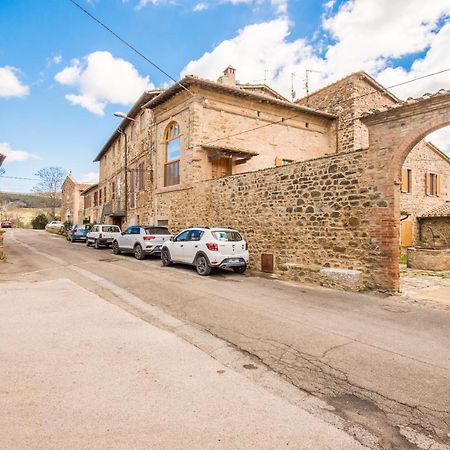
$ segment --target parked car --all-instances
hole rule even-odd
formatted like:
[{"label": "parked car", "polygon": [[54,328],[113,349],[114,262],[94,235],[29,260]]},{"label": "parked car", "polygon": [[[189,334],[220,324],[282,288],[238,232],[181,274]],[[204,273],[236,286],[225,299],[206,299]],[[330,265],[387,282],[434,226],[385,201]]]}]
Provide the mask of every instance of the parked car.
[{"label": "parked car", "polygon": [[87,238],[87,235],[91,227],[89,224],[75,224],[68,230],[66,238],[69,241],[74,242],[79,241],[86,242]]},{"label": "parked car", "polygon": [[119,226],[115,225],[94,225],[88,233],[87,236],[86,245],[89,246],[93,245],[97,249],[104,246],[107,247],[111,246],[115,238],[120,237],[121,235],[121,230]]},{"label": "parked car", "polygon": [[112,244],[113,252],[114,254],[127,253],[134,253],[135,257],[140,260],[144,259],[146,255],[160,254],[163,243],[172,237],[170,231],[165,227],[143,226],[130,226],[127,230],[115,238]]},{"label": "parked car", "polygon": [[48,231],[61,231],[64,229],[64,225],[63,222],[54,220],[56,221],[52,221],[45,226],[45,230]]},{"label": "parked car", "polygon": [[161,253],[162,265],[167,266],[173,263],[182,263],[194,265],[198,274],[204,276],[210,274],[213,267],[227,269],[231,269],[235,272],[240,273],[244,273],[248,265],[249,259],[248,245],[237,230],[225,228],[207,228],[190,228],[182,231],[175,237],[165,242],[162,248]]},{"label": "parked car", "polygon": [[0,227],[3,228],[12,228],[12,222],[9,220],[2,220],[0,224]]}]

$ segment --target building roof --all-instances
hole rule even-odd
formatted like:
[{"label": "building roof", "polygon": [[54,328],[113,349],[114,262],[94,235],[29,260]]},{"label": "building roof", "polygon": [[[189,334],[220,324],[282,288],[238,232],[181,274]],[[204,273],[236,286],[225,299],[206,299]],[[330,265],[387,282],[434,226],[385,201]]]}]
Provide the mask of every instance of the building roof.
[{"label": "building roof", "polygon": [[425,144],[447,162],[450,164],[450,157],[445,153],[437,147],[432,143],[428,141],[425,140]]},{"label": "building roof", "polygon": [[233,86],[199,78],[193,75],[189,75],[184,77],[181,81],[172,85],[166,90],[143,105],[143,108],[147,108],[152,109],[162,104],[174,96],[190,86],[195,86],[221,93],[258,101],[262,103],[267,103],[280,106],[295,111],[313,115],[328,119],[336,119],[335,115],[296,104],[287,100],[282,100],[253,92],[248,89],[241,89],[238,84]]},{"label": "building roof", "polygon": [[431,210],[421,215],[420,218],[424,218],[443,217],[450,217],[450,203],[448,200],[445,204]]},{"label": "building roof", "polygon": [[98,183],[91,185],[81,192],[81,195],[84,195],[88,193],[93,190],[93,189],[98,188]]},{"label": "building roof", "polygon": [[295,101],[295,103],[300,103],[302,104],[307,101],[307,99],[312,97],[331,87],[341,83],[351,78],[359,77],[367,82],[373,86],[377,90],[383,93],[387,96],[391,98],[395,103],[400,102],[400,99],[378,82],[370,75],[363,71],[362,71],[352,73],[345,77],[325,86],[310,94]]},{"label": "building roof", "polygon": [[[147,103],[153,98],[160,95],[165,90],[159,89],[153,89],[155,90],[146,91],[142,94],[127,113],[127,117],[134,118],[141,110],[143,106]],[[128,125],[131,121],[130,119],[124,118],[120,123],[116,129],[112,134],[108,140],[104,145],[94,160],[94,162],[99,162],[102,156],[103,156],[120,133],[121,131],[125,130]]]},{"label": "building roof", "polygon": [[257,90],[259,90],[266,93],[262,95],[269,95],[279,100],[286,101],[290,101],[286,98],[269,86],[265,84],[243,84],[237,83],[236,86],[240,88],[240,89],[252,91]]}]

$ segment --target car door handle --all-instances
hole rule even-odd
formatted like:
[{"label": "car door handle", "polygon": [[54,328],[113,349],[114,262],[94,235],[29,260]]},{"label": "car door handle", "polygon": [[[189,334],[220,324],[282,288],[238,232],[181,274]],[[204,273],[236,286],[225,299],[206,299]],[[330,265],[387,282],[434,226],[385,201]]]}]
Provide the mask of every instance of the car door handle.
[{"label": "car door handle", "polygon": [[180,247],[183,247],[183,245],[180,245]]},{"label": "car door handle", "polygon": [[198,248],[198,245],[195,245],[195,248]]}]

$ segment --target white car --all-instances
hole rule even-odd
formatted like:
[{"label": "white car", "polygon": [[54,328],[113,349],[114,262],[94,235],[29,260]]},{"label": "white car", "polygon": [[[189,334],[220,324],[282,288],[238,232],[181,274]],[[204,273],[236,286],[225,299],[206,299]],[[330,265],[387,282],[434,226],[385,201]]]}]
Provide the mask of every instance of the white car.
[{"label": "white car", "polygon": [[183,263],[194,265],[198,274],[203,276],[209,275],[213,267],[222,268],[228,268],[238,273],[244,273],[248,265],[249,259],[248,245],[239,232],[233,229],[225,228],[199,228],[195,227],[184,230],[164,244],[161,251],[162,265],[167,266],[173,263]]},{"label": "white car", "polygon": [[109,247],[117,237],[121,236],[121,230],[119,226],[115,225],[105,225],[102,224],[98,225],[94,225],[91,229],[87,234],[86,246],[90,246],[93,245],[97,249],[104,246]]},{"label": "white car", "polygon": [[45,226],[45,230],[50,231],[48,230],[55,231],[62,231],[60,230],[64,229],[64,223],[60,221],[52,221]]},{"label": "white car", "polygon": [[115,238],[112,244],[113,252],[114,254],[127,253],[133,253],[136,259],[142,260],[147,255],[160,254],[163,243],[172,237],[171,233],[166,227],[150,226],[130,226],[127,230]]}]

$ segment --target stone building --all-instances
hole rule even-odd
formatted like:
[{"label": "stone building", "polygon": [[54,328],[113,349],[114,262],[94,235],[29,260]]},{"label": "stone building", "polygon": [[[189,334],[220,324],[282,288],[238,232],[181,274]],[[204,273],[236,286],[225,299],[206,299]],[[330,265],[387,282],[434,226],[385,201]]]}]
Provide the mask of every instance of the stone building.
[{"label": "stone building", "polygon": [[[261,85],[236,84],[234,68],[228,66],[218,83],[188,76],[164,91],[153,91],[145,93],[136,103],[114,133],[94,160],[100,162],[99,203],[104,205],[104,218],[109,217],[108,221],[121,225],[125,223],[169,223],[171,218],[167,215],[167,206],[173,193],[191,188],[196,182],[288,164],[334,153],[336,149],[334,115],[324,112],[318,112],[288,101],[267,86]],[[124,201],[125,178],[125,133],[128,141],[127,181],[128,187],[128,202]],[[240,135],[239,130],[255,129]]]},{"label": "stone building", "polygon": [[101,206],[99,206],[99,194],[98,183],[90,186],[81,193],[81,195],[84,207],[83,218],[83,222],[92,224],[95,223],[101,223]]},{"label": "stone building", "polygon": [[[397,105],[401,101],[387,90],[374,79],[364,72],[357,72],[319,90],[306,97],[296,101],[296,103],[332,113],[337,116],[337,152],[352,151],[369,148],[368,128],[361,121],[362,116],[373,110]],[[401,196],[400,201],[401,214],[400,231],[400,245],[404,247],[419,244],[419,228],[418,219],[424,212],[443,205],[450,200],[450,158],[432,144],[422,139],[410,152],[404,161],[400,183]]]},{"label": "stone building", "polygon": [[62,185],[61,200],[61,221],[69,221],[73,223],[82,223],[84,216],[84,203],[81,196],[82,192],[90,186],[89,184],[79,183],[69,174],[64,181]]},{"label": "stone building", "polygon": [[[217,83],[189,76],[163,91],[151,91],[143,94],[100,151],[96,159],[100,164],[100,177],[97,196],[101,211],[100,220],[124,226],[135,223],[167,225],[174,233],[190,225],[220,224],[240,228],[251,246],[251,268],[266,270],[263,261],[273,261],[273,271],[287,278],[350,289],[379,289],[392,291],[398,288],[398,240],[400,225],[400,170],[407,152],[429,132],[450,122],[450,95],[445,91],[432,98],[415,100],[413,105],[402,103],[365,73],[355,74],[296,103],[287,101],[269,88],[259,85],[242,85],[236,82],[234,69],[229,67]],[[396,107],[394,112],[370,113],[371,108]],[[406,122],[409,134],[406,138],[402,128]],[[372,94],[377,101],[368,101]]]}]

